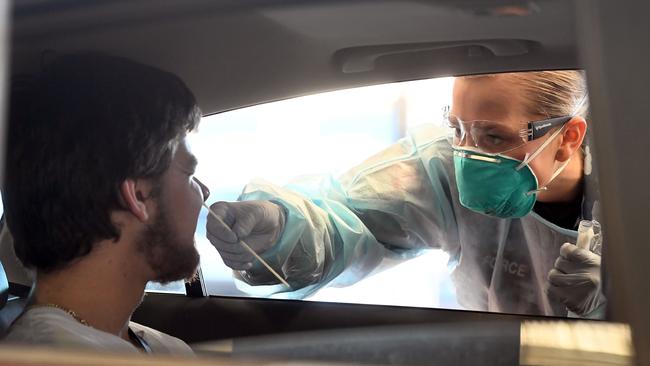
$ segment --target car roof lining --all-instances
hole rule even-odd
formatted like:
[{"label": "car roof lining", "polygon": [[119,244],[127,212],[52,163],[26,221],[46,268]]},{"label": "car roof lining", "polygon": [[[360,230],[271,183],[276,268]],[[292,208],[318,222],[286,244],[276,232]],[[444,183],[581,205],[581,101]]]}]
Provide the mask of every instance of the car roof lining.
[{"label": "car roof lining", "polygon": [[[58,7],[53,7],[53,0],[28,0],[16,4],[11,68],[13,75],[37,73],[46,55],[88,50],[123,56],[167,70],[180,76],[194,92],[204,113],[210,114],[276,100],[353,87],[442,76],[511,71],[578,68],[580,64],[575,51],[574,3],[569,1],[551,0],[518,3],[535,5],[535,11],[526,16],[505,16],[483,15],[494,6],[508,6],[512,1],[356,1],[321,0],[306,2],[292,1],[208,0],[112,1],[96,1],[93,6],[79,0],[68,0]],[[494,44],[511,50],[501,54]]]}]

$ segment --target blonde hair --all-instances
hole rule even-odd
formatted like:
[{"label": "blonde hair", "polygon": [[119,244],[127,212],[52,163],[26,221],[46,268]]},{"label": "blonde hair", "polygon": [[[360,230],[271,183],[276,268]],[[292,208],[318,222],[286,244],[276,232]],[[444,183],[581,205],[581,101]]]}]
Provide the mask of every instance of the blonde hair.
[{"label": "blonde hair", "polygon": [[588,120],[589,108],[589,103],[585,76],[583,71],[572,70],[564,71],[541,71],[504,73],[462,76],[469,79],[489,77],[506,78],[522,89],[528,102],[525,106],[524,112],[533,116],[543,116],[547,118],[578,115]]},{"label": "blonde hair", "polygon": [[589,104],[586,81],[583,71],[570,70],[566,71],[550,71],[524,72],[501,74],[512,81],[524,90],[526,99],[530,102],[525,106],[527,114],[544,116],[547,118],[577,115],[587,119],[589,112]]}]

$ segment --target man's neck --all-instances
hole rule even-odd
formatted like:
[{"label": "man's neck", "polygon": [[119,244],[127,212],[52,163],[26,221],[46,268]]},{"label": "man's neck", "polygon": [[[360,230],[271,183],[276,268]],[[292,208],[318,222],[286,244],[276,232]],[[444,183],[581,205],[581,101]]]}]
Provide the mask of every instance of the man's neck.
[{"label": "man's neck", "polygon": [[142,267],[127,256],[121,255],[121,251],[114,248],[121,243],[108,242],[97,244],[89,254],[71,264],[63,269],[49,273],[39,273],[37,277],[35,305],[52,304],[74,312],[92,327],[118,336],[128,340],[127,329],[131,315],[142,299],[147,281],[141,274],[135,272]]}]

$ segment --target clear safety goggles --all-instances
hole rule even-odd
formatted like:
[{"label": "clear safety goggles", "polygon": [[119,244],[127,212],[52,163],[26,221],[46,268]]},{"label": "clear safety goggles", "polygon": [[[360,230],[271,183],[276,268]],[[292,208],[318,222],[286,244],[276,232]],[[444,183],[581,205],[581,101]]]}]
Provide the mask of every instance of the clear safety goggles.
[{"label": "clear safety goggles", "polygon": [[516,149],[522,146],[528,142],[539,138],[545,135],[554,128],[562,126],[572,119],[572,116],[565,116],[533,121],[523,122],[518,126],[502,122],[481,120],[465,121],[450,113],[450,108],[446,106],[443,110],[444,123],[450,128],[453,136],[453,147],[465,147],[470,146],[487,153],[494,154],[505,153]]}]

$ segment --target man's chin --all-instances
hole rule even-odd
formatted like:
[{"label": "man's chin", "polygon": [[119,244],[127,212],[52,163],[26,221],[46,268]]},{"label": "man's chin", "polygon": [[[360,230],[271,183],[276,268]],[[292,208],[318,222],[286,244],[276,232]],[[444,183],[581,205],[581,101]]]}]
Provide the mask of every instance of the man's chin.
[{"label": "man's chin", "polygon": [[183,280],[187,282],[191,282],[198,279],[198,271],[200,260],[199,252],[193,247],[190,253],[175,253],[179,255],[169,256],[157,265],[156,277],[153,281],[163,284]]},{"label": "man's chin", "polygon": [[194,272],[194,274],[186,276],[180,277],[174,276],[176,277],[169,277],[169,276],[157,278],[151,281],[158,283],[162,285],[166,285],[173,282],[182,281],[187,283],[191,283],[199,279],[198,273],[198,269],[197,267],[197,271]]},{"label": "man's chin", "polygon": [[171,229],[173,227],[161,200],[160,203],[159,212],[152,224],[148,225],[142,235],[139,245],[141,251],[154,275],[152,281],[164,284],[181,280],[188,280],[195,277],[198,269],[200,258],[195,242],[194,233],[185,237],[185,235],[180,235]]}]

